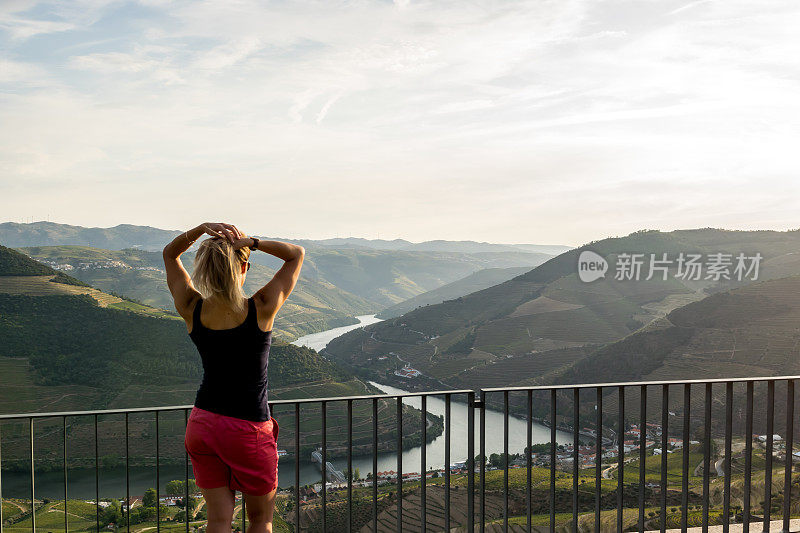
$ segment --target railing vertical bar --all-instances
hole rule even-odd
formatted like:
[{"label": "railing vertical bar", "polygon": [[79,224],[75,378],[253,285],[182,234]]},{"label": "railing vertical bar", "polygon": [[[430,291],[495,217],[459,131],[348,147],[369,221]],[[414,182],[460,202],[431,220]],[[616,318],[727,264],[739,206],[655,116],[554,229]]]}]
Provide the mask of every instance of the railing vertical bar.
[{"label": "railing vertical bar", "polygon": [[[98,421],[98,415],[94,414],[94,443],[95,451],[96,497],[96,524],[97,528],[96,531],[100,531],[99,522],[100,509],[99,502],[99,454]],[[156,434],[156,443],[157,441],[157,432]],[[156,428],[158,427],[156,422]],[[158,503],[158,497],[156,502]],[[158,511],[158,504],[157,508]]]},{"label": "railing vertical bar", "polygon": [[34,495],[35,479],[34,444],[34,420],[32,416],[29,419],[30,443],[31,476],[31,529],[33,533],[35,533],[36,526],[35,523],[36,519],[35,514],[35,493]]},{"label": "railing vertical bar", "polygon": [[[186,522],[185,520],[186,529],[185,527],[186,533],[189,533],[190,518],[189,495],[189,468],[188,451],[184,446],[185,471],[184,500],[184,507]],[[185,426],[188,426],[188,418],[189,414],[187,409],[184,409]],[[127,449],[126,451],[126,479],[127,477]],[[126,425],[126,444],[127,442],[127,423]]]},{"label": "railing vertical bar", "polygon": [[667,455],[668,433],[669,411],[669,385],[662,385],[662,392],[661,442],[661,468],[660,491],[660,501],[661,505],[660,518],[660,531],[666,531],[667,488]]},{"label": "railing vertical bar", "polygon": [[322,513],[322,531],[327,532],[327,447],[327,402],[322,400],[321,405],[322,429],[321,427],[322,437],[322,450],[321,463],[322,485],[321,497]]},{"label": "railing vertical bar", "polygon": [[532,477],[532,459],[531,455],[532,445],[532,390],[527,390],[526,420],[527,424],[526,433],[527,440],[526,455],[526,525],[528,533],[531,533],[532,521],[531,491]]},{"label": "railing vertical bar", "polygon": [[645,502],[645,474],[646,452],[647,413],[647,385],[641,385],[640,390],[640,418],[639,469],[638,504],[639,509],[638,526],[640,532],[644,532]]},{"label": "railing vertical bar", "polygon": [[372,402],[373,424],[373,457],[372,474],[373,478],[372,491],[372,509],[373,533],[377,533],[378,529],[378,511],[377,507],[378,485],[378,473],[377,469],[378,461],[378,400],[376,397]]},{"label": "railing vertical bar", "polygon": [[618,479],[617,484],[617,532],[622,533],[623,527],[624,484],[624,467],[625,437],[626,433],[625,420],[625,386],[618,386],[618,407],[619,411],[618,415],[617,446],[618,461],[617,470]]},{"label": "railing vertical bar", "polygon": [[550,395],[550,479],[549,502],[550,509],[549,526],[551,533],[555,533],[555,495],[556,465],[556,449],[557,445],[556,440],[557,414],[557,391],[553,388]]},{"label": "railing vertical bar", "polygon": [[444,461],[445,465],[445,500],[444,504],[445,522],[445,529],[448,533],[451,529],[450,520],[450,478],[451,474],[450,461],[451,424],[451,395],[446,393],[445,400],[445,449],[444,451],[445,457]]},{"label": "railing vertical bar", "polygon": [[745,467],[743,495],[743,533],[749,533],[750,527],[751,503],[752,450],[753,423],[754,383],[749,381],[746,385],[746,413],[745,444]]},{"label": "railing vertical bar", "polygon": [[469,533],[473,533],[475,524],[474,507],[474,451],[475,447],[474,442],[474,435],[475,425],[474,421],[475,395],[474,391],[467,394],[467,401],[468,407],[467,414],[468,418],[467,423],[468,428],[467,447],[467,483],[468,487],[467,504],[467,524]]},{"label": "railing vertical bar", "polygon": [[353,431],[353,400],[349,399],[347,402],[347,469],[348,473],[347,484],[347,522],[346,529],[348,533],[350,533],[352,528],[352,490],[354,475],[352,461]]},{"label": "railing vertical bar", "polygon": [[595,530],[600,532],[601,495],[602,456],[603,406],[603,394],[602,387],[597,387],[596,392],[596,428],[595,451]]},{"label": "railing vertical bar", "polygon": [[479,431],[480,457],[480,463],[479,467],[480,471],[480,525],[479,529],[480,533],[484,533],[486,521],[485,518],[485,495],[486,491],[485,484],[485,465],[486,461],[485,448],[485,409],[486,395],[484,391],[481,391],[480,402],[480,427]]},{"label": "railing vertical bar", "polygon": [[157,532],[160,531],[160,470],[159,466],[160,450],[159,417],[159,411],[155,411],[155,429],[156,451],[156,512],[157,516],[156,521],[156,526]]},{"label": "railing vertical bar", "polygon": [[[68,494],[67,486],[68,482],[67,477],[67,434],[66,415],[62,417],[63,450],[63,461],[64,505],[64,519],[65,533],[68,533],[68,512],[67,508]],[[2,507],[2,499],[0,496],[0,507]],[[0,516],[0,522],[2,522],[2,518]]]},{"label": "railing vertical bar", "polygon": [[509,452],[509,392],[504,390],[504,477],[504,499],[503,522],[503,532],[508,533],[509,505],[509,462],[508,458]]},{"label": "railing vertical bar", "polygon": [[579,451],[580,443],[579,439],[580,423],[580,389],[576,387],[573,390],[573,472],[572,509],[572,527],[574,532],[578,532],[578,497],[579,457]]},{"label": "railing vertical bar", "polygon": [[295,476],[294,485],[294,496],[295,500],[294,515],[294,529],[295,533],[301,531],[300,512],[300,473],[300,440],[300,403],[295,403],[294,423],[295,427],[295,465],[294,472]]},{"label": "railing vertical bar", "polygon": [[709,490],[711,461],[711,420],[712,384],[707,382],[705,387],[704,408],[704,442],[703,465],[703,503],[702,530],[704,533],[708,531],[709,521],[709,506],[710,494]]},{"label": "railing vertical bar", "polygon": [[427,517],[426,490],[427,468],[426,459],[427,437],[427,396],[421,396],[421,430],[422,434],[420,455],[421,469],[421,480],[420,484],[421,502],[421,533],[426,533],[427,529]]},{"label": "railing vertical bar", "polygon": [[[2,433],[0,430],[0,533],[4,532],[3,531],[3,524],[4,518],[2,508],[2,500],[3,502],[2,493]],[[65,501],[65,517],[66,515],[66,499]],[[0,428],[2,427],[2,423],[0,423]],[[66,528],[64,532],[66,533]]]},{"label": "railing vertical bar", "polygon": [[[127,533],[130,533],[130,478],[129,471],[130,467],[129,454],[130,456],[129,447],[129,413],[125,412],[125,445],[126,467],[126,529]],[[187,517],[188,515],[188,509],[187,511]]]},{"label": "railing vertical bar", "polygon": [[775,380],[769,380],[767,386],[767,433],[765,471],[765,497],[763,513],[763,531],[769,531],[771,518],[772,483],[773,455],[774,415],[775,387]]},{"label": "railing vertical bar", "polygon": [[682,449],[682,480],[681,511],[681,531],[686,533],[688,525],[689,460],[691,410],[691,384],[684,384],[683,408]]},{"label": "railing vertical bar", "polygon": [[794,414],[794,393],[795,383],[793,379],[787,380],[786,419],[786,433],[784,485],[783,531],[789,531],[791,514],[792,500],[791,502],[792,488],[793,452],[793,438],[794,426],[793,422]]},{"label": "railing vertical bar", "polygon": [[403,408],[402,397],[398,397],[397,400],[397,532],[402,533],[403,525],[403,512],[402,505],[403,499],[402,495],[403,477],[402,449],[403,433]]},{"label": "railing vertical bar", "polygon": [[732,437],[732,420],[733,398],[733,382],[726,382],[725,405],[726,411],[725,420],[725,444],[724,475],[723,514],[723,532],[728,533],[730,526],[730,507],[731,475]]}]

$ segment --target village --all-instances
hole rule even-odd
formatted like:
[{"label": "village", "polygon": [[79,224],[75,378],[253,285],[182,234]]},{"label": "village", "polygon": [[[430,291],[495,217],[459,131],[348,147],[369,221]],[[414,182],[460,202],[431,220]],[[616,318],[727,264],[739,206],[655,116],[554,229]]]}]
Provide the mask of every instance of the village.
[{"label": "village", "polygon": [[164,270],[153,266],[132,266],[122,261],[114,260],[98,261],[82,262],[75,265],[67,263],[61,263],[46,259],[41,259],[39,261],[57,270],[66,271],[103,269],[120,268],[134,270],[145,271],[164,272]]}]

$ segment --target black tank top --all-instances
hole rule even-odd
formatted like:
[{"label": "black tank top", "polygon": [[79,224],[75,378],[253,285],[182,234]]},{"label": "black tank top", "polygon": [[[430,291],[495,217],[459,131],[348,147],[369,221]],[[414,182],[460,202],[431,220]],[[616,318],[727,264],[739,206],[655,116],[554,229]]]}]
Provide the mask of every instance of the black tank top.
[{"label": "black tank top", "polygon": [[267,368],[272,337],[272,330],[265,332],[258,327],[254,300],[251,296],[248,300],[248,314],[243,323],[233,328],[213,330],[202,325],[200,317],[203,300],[199,299],[194,309],[192,331],[188,334],[200,353],[204,372],[202,381],[197,393],[194,405],[202,409],[224,415],[254,421],[265,421],[270,419],[267,390],[268,382]]}]

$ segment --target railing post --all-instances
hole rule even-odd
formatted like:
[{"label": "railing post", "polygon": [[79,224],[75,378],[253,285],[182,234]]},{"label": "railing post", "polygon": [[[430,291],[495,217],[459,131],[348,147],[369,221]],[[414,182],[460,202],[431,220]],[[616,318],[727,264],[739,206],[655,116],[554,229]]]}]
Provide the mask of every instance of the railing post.
[{"label": "railing post", "polygon": [[794,380],[790,379],[787,382],[786,417],[785,461],[783,525],[783,531],[790,531],[791,506],[793,457],[793,448],[794,391],[795,385]]},{"label": "railing post", "polygon": [[[184,503],[186,533],[189,533],[190,518],[189,497],[189,468],[188,451],[184,448],[185,460],[185,480]],[[127,412],[126,415],[126,483],[128,475],[127,472],[128,468],[127,453]],[[187,409],[183,409],[185,425],[188,425],[188,417],[189,413]]]},{"label": "railing post", "polygon": [[645,474],[646,452],[647,414],[647,385],[641,385],[640,390],[640,434],[639,457],[639,472],[638,503],[639,507],[638,526],[640,532],[644,532],[645,502]]},{"label": "railing post", "polygon": [[550,493],[549,498],[550,510],[549,525],[551,533],[555,533],[555,497],[556,487],[555,483],[556,477],[556,449],[557,445],[556,438],[557,416],[557,391],[551,388],[550,401],[550,419],[551,425],[550,430]]},{"label": "railing post", "polygon": [[[0,533],[3,533],[3,524],[4,518],[2,508],[2,503],[3,499],[2,494],[2,433],[1,429],[3,424],[0,421]],[[65,517],[66,515],[66,499],[65,501]],[[66,526],[65,528],[65,533],[67,532]]]},{"label": "railing post", "polygon": [[[467,524],[469,533],[473,533],[475,524],[474,505],[474,459],[475,449],[474,436],[475,424],[474,420],[475,406],[475,393],[470,391],[467,395],[467,414],[468,418],[467,423],[468,427],[467,448],[467,493]],[[378,531],[376,526],[375,532]]]},{"label": "railing post", "polygon": [[508,457],[509,453],[509,391],[504,391],[504,462],[504,494],[503,529],[504,533],[508,533],[509,505],[509,461]]},{"label": "railing post", "polygon": [[667,489],[667,453],[668,437],[669,415],[669,385],[662,385],[662,392],[661,444],[661,469],[660,492],[661,513],[660,516],[660,527],[662,532],[666,530]]},{"label": "railing post", "polygon": [[480,433],[479,437],[480,445],[480,516],[480,525],[479,529],[480,533],[484,533],[486,521],[485,512],[485,467],[486,463],[485,446],[485,411],[486,393],[481,389],[480,402]]},{"label": "railing post", "polygon": [[300,479],[299,475],[300,465],[300,430],[301,432],[300,423],[300,403],[295,403],[294,423],[295,427],[295,472],[294,494],[295,498],[294,521],[294,531],[297,533],[301,531],[300,508],[301,503],[300,496]]},{"label": "railing post", "polygon": [[451,394],[445,394],[445,445],[444,455],[445,469],[445,500],[444,504],[445,520],[445,530],[449,532],[451,528],[450,511],[450,479],[451,475],[450,460],[451,423]]},{"label": "railing post", "polygon": [[327,532],[327,457],[327,403],[322,400],[321,405],[322,426],[321,430],[322,444],[321,464],[322,484],[321,499],[322,507],[322,531]]},{"label": "railing post", "polygon": [[[95,451],[96,497],[96,517],[97,533],[100,530],[99,523],[100,505],[99,507],[99,449],[98,426],[98,415],[94,414],[94,447]],[[158,412],[156,410],[156,443],[157,457],[158,455],[158,420],[157,416]],[[158,482],[157,484],[157,518],[158,516],[159,505],[158,498]],[[157,531],[159,525],[157,520]],[[157,471],[157,477],[158,475],[158,469]]]},{"label": "railing post", "polygon": [[732,438],[732,420],[733,398],[733,382],[730,381],[726,383],[725,405],[726,411],[725,420],[725,448],[724,471],[725,476],[724,481],[723,508],[723,532],[728,533],[730,528],[731,472]]},{"label": "railing post", "polygon": [[578,516],[579,512],[578,508],[579,504],[578,490],[579,482],[579,449],[580,443],[579,439],[580,433],[580,389],[576,386],[573,390],[573,469],[572,520],[572,528],[574,533],[578,533]]},{"label": "railing post", "polygon": [[350,533],[352,528],[352,487],[354,478],[352,461],[353,421],[353,400],[348,398],[347,403],[347,467],[348,471],[347,486],[347,524],[346,529],[348,533]]},{"label": "railing post", "polygon": [[532,509],[531,500],[532,496],[531,492],[532,476],[532,460],[531,456],[532,446],[532,390],[527,390],[526,417],[526,437],[527,441],[526,454],[526,526],[529,533],[531,532],[532,520]]},{"label": "railing post", "polygon": [[763,512],[763,531],[770,531],[771,514],[773,454],[774,416],[775,384],[775,380],[769,380],[767,386],[767,431],[765,475],[765,498]]},{"label": "railing post", "polygon": [[748,382],[746,386],[746,425],[745,434],[746,438],[745,443],[745,470],[743,502],[743,533],[749,533],[750,527],[751,503],[752,450],[753,440],[753,414],[754,392],[754,386],[753,382]]},{"label": "railing post", "polygon": [[[35,474],[34,451],[34,420],[32,416],[29,419],[30,443],[31,476],[31,525],[32,533],[35,533],[36,529],[35,512],[36,511],[35,504],[34,485],[35,487]],[[99,525],[97,530],[99,532]],[[98,519],[98,525],[99,523],[99,517]],[[2,507],[1,503],[0,507]]]},{"label": "railing post", "polygon": [[422,435],[420,452],[421,474],[420,490],[421,496],[421,533],[426,533],[427,529],[427,511],[426,492],[427,470],[426,459],[427,437],[427,396],[421,396],[421,431]]},{"label": "railing post", "polygon": [[684,406],[682,436],[682,476],[681,491],[682,495],[681,500],[681,531],[686,532],[688,527],[689,471],[690,426],[691,396],[691,384],[684,384],[684,395],[683,402]]},{"label": "railing post", "polygon": [[[160,474],[159,465],[160,451],[159,418],[159,411],[155,411],[155,427],[156,449],[156,526],[157,532],[160,532]],[[99,499],[98,504],[99,506]]]},{"label": "railing post", "polygon": [[378,485],[378,470],[377,472],[378,458],[378,399],[375,397],[372,401],[373,425],[373,477],[372,496],[373,500],[372,504],[373,533],[377,533],[378,529],[378,512],[377,507]]},{"label": "railing post", "polygon": [[403,499],[402,489],[403,485],[403,464],[402,460],[403,418],[402,408],[403,410],[402,396],[398,396],[397,399],[397,532],[402,533],[403,527],[403,511],[402,507]]},{"label": "railing post", "polygon": [[618,473],[617,494],[617,532],[622,533],[623,527],[624,484],[624,458],[626,429],[625,424],[625,386],[618,386],[618,407],[619,411],[618,416],[617,450],[618,456],[617,475]]},{"label": "railing post", "polygon": [[[129,454],[130,456],[129,447],[129,414],[125,412],[125,445],[126,467],[126,529],[127,533],[130,533],[130,476],[129,471],[130,467]],[[187,456],[187,469],[188,467],[188,453],[185,449]],[[188,502],[187,504],[187,521],[188,519]],[[188,425],[188,418],[187,423]]]},{"label": "railing post", "polygon": [[602,387],[597,387],[596,392],[596,425],[595,454],[595,530],[600,532],[601,514],[601,486],[602,464],[602,440],[603,422],[602,418],[603,414],[603,394]]},{"label": "railing post", "polygon": [[[63,471],[64,493],[64,519],[65,533],[68,533],[68,513],[67,504],[68,500],[67,453],[67,431],[66,416],[62,416],[63,444]],[[127,442],[127,425],[126,427],[126,444]],[[0,504],[2,501],[2,497],[0,494]],[[0,525],[2,522],[2,518],[0,515]],[[126,510],[126,518],[128,517],[127,508]],[[126,477],[127,475],[127,466],[126,468]],[[127,460],[127,454],[126,456],[126,462]]]},{"label": "railing post", "polygon": [[712,383],[705,383],[704,408],[704,433],[703,476],[703,503],[702,526],[703,532],[708,531],[709,521],[709,507],[710,495],[709,486],[710,482],[711,454],[711,419]]}]

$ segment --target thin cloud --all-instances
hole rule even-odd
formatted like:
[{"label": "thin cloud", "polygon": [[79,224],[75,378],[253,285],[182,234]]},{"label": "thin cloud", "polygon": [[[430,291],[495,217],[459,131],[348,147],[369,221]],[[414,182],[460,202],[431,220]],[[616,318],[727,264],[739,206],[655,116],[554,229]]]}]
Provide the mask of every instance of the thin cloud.
[{"label": "thin cloud", "polygon": [[[299,221],[290,206],[273,205],[269,225],[286,236],[319,236],[322,232],[363,235],[366,228],[419,241],[432,237],[431,228],[442,228],[442,237],[515,242],[576,242],[637,229],[636,220],[651,220],[654,206],[637,200],[638,190],[659,199],[669,216],[686,216],[686,223],[717,226],[736,223],[726,204],[737,194],[752,197],[751,224],[800,208],[798,196],[787,193],[797,173],[792,142],[800,128],[800,72],[794,58],[800,56],[800,6],[793,0],[702,2],[679,1],[643,2],[634,11],[626,1],[524,0],[499,3],[369,1],[352,4],[301,1],[264,4],[259,0],[191,2],[75,0],[0,6],[0,144],[0,210],[13,218],[37,204],[68,217],[86,216],[86,225],[115,225],[123,212],[165,227],[185,226],[182,216],[205,217],[219,207],[219,181],[278,197],[301,198],[311,208]],[[167,199],[175,193],[191,201],[184,214],[175,213]],[[684,205],[687,187],[708,213]],[[362,206],[352,199],[367,196],[382,199]],[[725,180],[736,183],[736,191],[719,192]],[[248,213],[251,228],[266,222]],[[765,205],[772,205],[769,218],[758,212]]]}]

